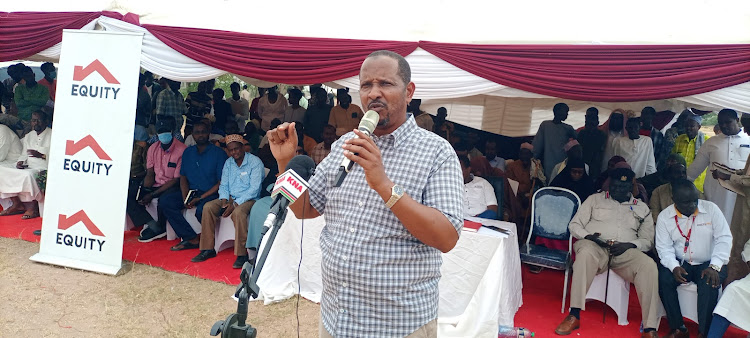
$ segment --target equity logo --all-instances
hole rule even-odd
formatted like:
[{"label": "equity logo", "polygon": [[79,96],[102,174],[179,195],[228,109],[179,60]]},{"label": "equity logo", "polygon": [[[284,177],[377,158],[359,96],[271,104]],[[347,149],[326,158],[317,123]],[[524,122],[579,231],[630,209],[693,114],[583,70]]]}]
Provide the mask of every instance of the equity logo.
[{"label": "equity logo", "polygon": [[[72,84],[71,91],[72,96],[90,97],[95,98],[116,100],[121,87],[106,86],[100,86],[84,84]],[[97,59],[96,59],[86,66],[74,66],[73,77],[73,81],[82,82],[95,72],[99,74],[109,85],[119,85],[120,83],[108,69]]]},{"label": "equity logo", "polygon": [[91,135],[87,135],[78,142],[70,140],[66,140],[66,149],[65,154],[70,156],[74,155],[80,151],[87,147],[91,148],[98,157],[103,160],[107,160],[111,161],[112,160]]},{"label": "equity logo", "polygon": [[[62,232],[58,232],[56,236],[56,244],[90,250],[98,249],[101,252],[106,241],[105,239],[92,238],[84,236],[72,235]],[[78,223],[82,223],[88,231],[90,233],[95,236],[106,237],[101,231],[82,209],[69,217],[63,214],[59,214],[58,223],[58,229],[61,230],[66,231]]]},{"label": "equity logo", "polygon": [[95,58],[95,60],[85,67],[79,66],[74,66],[73,81],[82,81],[94,72],[99,73],[106,82],[110,84],[120,84],[119,82],[99,60]]},{"label": "equity logo", "polygon": [[[70,171],[88,173],[97,175],[104,174],[108,177],[112,164],[110,164],[92,161],[80,160],[73,158],[64,158],[63,170]],[[112,161],[111,158],[91,135],[87,135],[77,142],[70,140],[66,141],[65,155],[70,156],[75,155],[86,148],[90,148],[100,160]]]}]

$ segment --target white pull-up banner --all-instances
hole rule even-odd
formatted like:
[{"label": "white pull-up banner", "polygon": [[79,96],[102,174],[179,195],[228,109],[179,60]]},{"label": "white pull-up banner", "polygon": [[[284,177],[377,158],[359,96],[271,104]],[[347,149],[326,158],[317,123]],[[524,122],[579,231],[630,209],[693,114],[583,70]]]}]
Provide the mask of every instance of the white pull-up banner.
[{"label": "white pull-up banner", "polygon": [[58,71],[57,91],[54,114],[40,249],[30,260],[115,275],[122,268],[123,222],[125,218],[137,96],[143,34],[65,30],[63,34],[62,49]]}]

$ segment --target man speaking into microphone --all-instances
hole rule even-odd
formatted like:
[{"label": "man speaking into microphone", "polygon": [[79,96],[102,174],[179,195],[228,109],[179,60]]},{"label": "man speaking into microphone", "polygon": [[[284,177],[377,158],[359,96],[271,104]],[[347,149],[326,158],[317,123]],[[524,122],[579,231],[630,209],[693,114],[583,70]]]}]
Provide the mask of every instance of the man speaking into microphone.
[{"label": "man speaking into microphone", "polygon": [[[390,51],[375,51],[366,58],[360,69],[360,98],[365,108],[379,113],[379,122],[371,137],[358,130],[347,133],[334,143],[330,154],[320,163],[310,181],[310,189],[290,207],[298,218],[312,218],[323,215],[326,223],[320,235],[322,259],[321,337],[372,337],[437,336],[438,288],[442,252],[448,252],[456,245],[463,223],[463,178],[457,157],[447,141],[417,126],[413,116],[405,112],[415,90],[409,65],[403,57]],[[295,154],[298,142],[294,126],[286,123],[268,132],[271,151],[283,169]],[[355,163],[338,188],[334,186],[340,165],[346,157]]]}]

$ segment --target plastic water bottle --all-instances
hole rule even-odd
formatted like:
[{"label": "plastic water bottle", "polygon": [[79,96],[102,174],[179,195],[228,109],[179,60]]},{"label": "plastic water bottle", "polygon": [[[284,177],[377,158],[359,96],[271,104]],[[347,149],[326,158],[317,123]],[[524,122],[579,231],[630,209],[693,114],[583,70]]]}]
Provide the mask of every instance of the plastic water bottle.
[{"label": "plastic water bottle", "polygon": [[501,325],[499,326],[498,337],[501,338],[519,338],[524,337],[522,338],[534,337],[534,333],[527,329],[522,327],[512,327]]}]

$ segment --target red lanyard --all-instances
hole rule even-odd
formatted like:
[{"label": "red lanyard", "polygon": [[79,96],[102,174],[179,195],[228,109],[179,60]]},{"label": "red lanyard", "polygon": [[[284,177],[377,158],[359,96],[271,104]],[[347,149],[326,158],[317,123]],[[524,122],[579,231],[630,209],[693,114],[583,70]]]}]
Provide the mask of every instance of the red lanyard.
[{"label": "red lanyard", "polygon": [[[689,227],[689,230],[687,236],[684,234],[679,225],[678,218],[677,214],[674,217],[677,228],[680,233],[680,234],[686,241],[684,247],[684,254],[687,253],[688,247],[689,247],[692,230],[692,226]],[[695,222],[695,215],[693,215],[692,223],[694,224]]]}]

